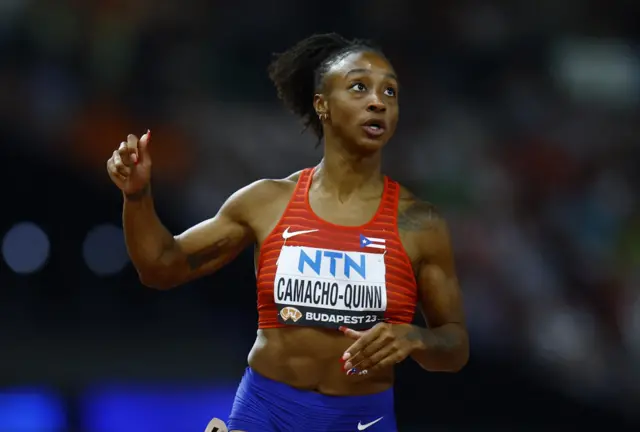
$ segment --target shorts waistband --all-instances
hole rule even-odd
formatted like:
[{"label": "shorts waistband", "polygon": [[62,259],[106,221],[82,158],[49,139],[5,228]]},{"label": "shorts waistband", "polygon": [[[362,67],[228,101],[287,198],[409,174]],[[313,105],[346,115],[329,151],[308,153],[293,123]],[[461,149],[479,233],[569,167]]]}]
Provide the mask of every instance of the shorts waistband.
[{"label": "shorts waistband", "polygon": [[370,408],[375,405],[384,406],[388,406],[394,402],[394,395],[393,388],[377,393],[365,395],[353,395],[341,396],[325,395],[314,391],[298,389],[287,384],[276,381],[266,377],[260,374],[248,366],[245,372],[245,377],[253,388],[257,389],[295,401],[302,402],[306,404],[322,406],[330,406],[334,405],[344,407],[366,407]]}]

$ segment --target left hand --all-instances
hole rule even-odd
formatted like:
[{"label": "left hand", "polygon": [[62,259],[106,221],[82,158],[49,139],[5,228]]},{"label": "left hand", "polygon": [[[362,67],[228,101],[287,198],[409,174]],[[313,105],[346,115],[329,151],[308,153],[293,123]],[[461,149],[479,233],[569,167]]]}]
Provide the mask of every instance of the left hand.
[{"label": "left hand", "polygon": [[347,375],[362,375],[390,367],[402,361],[410,355],[417,346],[416,330],[412,324],[397,324],[379,323],[370,329],[362,332],[353,330],[345,327],[340,327],[340,331],[350,338],[356,340],[345,352],[342,358]]}]

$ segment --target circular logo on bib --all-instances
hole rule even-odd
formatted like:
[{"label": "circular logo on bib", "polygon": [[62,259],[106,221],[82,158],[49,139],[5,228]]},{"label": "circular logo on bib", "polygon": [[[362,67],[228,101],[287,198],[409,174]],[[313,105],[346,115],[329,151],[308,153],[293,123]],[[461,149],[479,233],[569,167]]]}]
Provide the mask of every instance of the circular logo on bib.
[{"label": "circular logo on bib", "polygon": [[204,432],[228,432],[228,430],[224,422],[221,420],[217,418],[213,418],[209,423],[206,428]]}]

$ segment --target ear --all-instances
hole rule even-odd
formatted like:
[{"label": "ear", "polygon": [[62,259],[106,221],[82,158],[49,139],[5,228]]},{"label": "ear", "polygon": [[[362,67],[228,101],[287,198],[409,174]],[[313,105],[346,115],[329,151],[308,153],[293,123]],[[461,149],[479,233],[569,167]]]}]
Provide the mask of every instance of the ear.
[{"label": "ear", "polygon": [[323,94],[315,94],[314,97],[313,102],[314,108],[316,112],[318,115],[323,114],[327,114],[329,110],[328,102]]}]

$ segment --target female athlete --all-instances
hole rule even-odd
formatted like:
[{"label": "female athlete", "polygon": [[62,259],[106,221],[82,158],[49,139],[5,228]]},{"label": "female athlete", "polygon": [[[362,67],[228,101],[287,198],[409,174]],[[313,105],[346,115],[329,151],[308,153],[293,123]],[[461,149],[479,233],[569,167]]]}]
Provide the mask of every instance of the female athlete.
[{"label": "female athlete", "polygon": [[[155,212],[150,186],[151,160],[149,131],[139,139],[131,134],[107,162],[108,174],[124,195],[123,224],[128,251],[144,285],[166,290],[220,269],[248,246],[254,243],[259,321],[257,338],[248,358],[249,365],[239,386],[229,420],[230,431],[268,432],[283,431],[397,431],[393,395],[394,365],[410,356],[426,371],[458,372],[469,358],[469,344],[447,226],[433,206],[419,200],[400,185],[381,174],[381,150],[394,133],[398,119],[398,81],[394,70],[382,52],[364,41],[350,41],[336,34],[313,35],[276,57],[269,71],[281,99],[324,143],[324,157],[315,168],[305,169],[280,180],[262,179],[234,193],[212,219],[203,222],[175,237],[163,226]],[[419,328],[411,324],[416,305],[420,304],[429,328]]]}]

